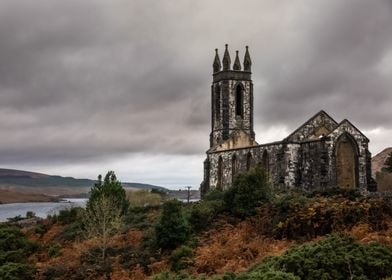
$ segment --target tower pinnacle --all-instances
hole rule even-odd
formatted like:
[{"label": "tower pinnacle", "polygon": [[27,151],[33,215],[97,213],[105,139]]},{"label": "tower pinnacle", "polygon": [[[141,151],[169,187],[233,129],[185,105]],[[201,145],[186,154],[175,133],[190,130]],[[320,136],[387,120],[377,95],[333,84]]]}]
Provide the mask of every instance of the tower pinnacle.
[{"label": "tower pinnacle", "polygon": [[228,44],[225,45],[225,50],[222,62],[223,64],[223,70],[230,70],[231,61],[230,56],[228,49]]},{"label": "tower pinnacle", "polygon": [[216,52],[213,64],[213,72],[215,73],[220,71],[221,69],[221,64],[220,59],[218,53],[218,49],[215,49],[215,53]]},{"label": "tower pinnacle", "polygon": [[241,69],[241,65],[238,54],[239,52],[237,49],[236,54],[235,61],[233,66],[233,70],[235,70],[240,71]]},{"label": "tower pinnacle", "polygon": [[244,71],[249,71],[250,73],[251,69],[252,63],[248,49],[248,46],[246,46],[246,50],[244,58]]}]

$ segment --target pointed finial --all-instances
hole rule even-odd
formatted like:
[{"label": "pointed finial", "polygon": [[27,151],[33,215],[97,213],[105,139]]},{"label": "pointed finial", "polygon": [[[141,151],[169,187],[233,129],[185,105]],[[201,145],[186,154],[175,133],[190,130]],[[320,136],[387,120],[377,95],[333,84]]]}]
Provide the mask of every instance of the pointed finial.
[{"label": "pointed finial", "polygon": [[244,71],[249,71],[250,73],[251,69],[252,63],[248,49],[248,46],[246,46],[246,50],[244,58]]},{"label": "pointed finial", "polygon": [[220,71],[221,69],[221,64],[220,59],[218,54],[218,50],[216,47],[215,52],[215,58],[213,64],[213,72],[215,73]]},{"label": "pointed finial", "polygon": [[223,65],[223,70],[230,70],[231,61],[228,49],[228,44],[226,44],[225,47],[225,51],[224,56],[222,61]]},{"label": "pointed finial", "polygon": [[240,71],[241,69],[241,65],[238,54],[239,53],[238,49],[236,52],[236,56],[235,61],[233,66],[233,70],[235,70]]}]

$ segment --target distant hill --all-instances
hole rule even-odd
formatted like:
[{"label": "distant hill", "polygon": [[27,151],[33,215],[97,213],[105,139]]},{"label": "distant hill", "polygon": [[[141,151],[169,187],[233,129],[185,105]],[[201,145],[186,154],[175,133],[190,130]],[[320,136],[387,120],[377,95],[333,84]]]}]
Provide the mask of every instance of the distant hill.
[{"label": "distant hill", "polygon": [[372,158],[372,175],[375,177],[376,172],[381,171],[382,167],[383,167],[386,160],[390,152],[391,154],[392,150],[392,147],[391,147],[384,149],[384,150],[373,157]]},{"label": "distant hill", "polygon": [[[89,179],[78,179],[71,177],[56,176],[33,172],[9,169],[0,169],[0,189],[5,190],[34,193],[56,196],[63,196],[87,193],[96,181]],[[148,184],[128,182],[122,183],[124,188],[133,189],[159,189],[167,192],[165,188],[158,186]]]}]

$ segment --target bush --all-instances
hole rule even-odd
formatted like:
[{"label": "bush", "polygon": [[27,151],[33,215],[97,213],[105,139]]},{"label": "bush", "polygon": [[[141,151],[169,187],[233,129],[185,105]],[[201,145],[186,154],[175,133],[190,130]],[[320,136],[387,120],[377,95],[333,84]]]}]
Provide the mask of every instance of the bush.
[{"label": "bush", "polygon": [[178,246],[182,244],[187,240],[189,233],[188,225],[187,224],[182,211],[182,203],[177,200],[169,200],[163,204],[163,208],[162,213],[159,220],[155,226],[156,241],[158,246],[164,249],[173,249]]},{"label": "bush", "polygon": [[18,263],[18,262],[22,263],[27,261],[27,257],[33,253],[38,247],[36,244],[30,241],[22,234],[18,228],[4,224],[0,224],[0,265],[10,262]]},{"label": "bush", "polygon": [[78,238],[82,238],[84,231],[82,221],[76,221],[72,223],[66,225],[63,230],[57,237],[58,240],[63,241],[73,241],[77,239]]},{"label": "bush", "polygon": [[234,215],[242,218],[250,215],[255,214],[255,209],[264,202],[268,202],[271,197],[271,191],[265,171],[259,167],[256,167],[248,172],[239,174],[235,177],[231,187],[224,193],[224,200],[226,208],[229,211]]},{"label": "bush", "polygon": [[176,271],[176,272],[187,268],[191,265],[193,264],[193,253],[192,249],[187,246],[181,246],[173,251],[170,257],[171,269],[172,271]]},{"label": "bush", "polygon": [[5,280],[26,280],[33,279],[35,272],[35,270],[33,266],[26,264],[10,262],[7,263],[0,266],[0,279]]},{"label": "bush", "polygon": [[59,244],[55,244],[50,247],[49,246],[48,252],[48,256],[52,258],[53,257],[59,256],[62,248]]},{"label": "bush", "polygon": [[254,222],[258,224],[258,227],[261,233],[275,238],[302,239],[311,239],[318,236],[328,234],[335,231],[348,230],[352,227],[360,223],[366,223],[374,230],[383,230],[387,228],[386,220],[391,214],[391,207],[382,199],[369,198],[363,197],[351,200],[341,196],[322,197],[318,196],[310,198],[302,195],[292,194],[284,194],[268,204],[263,206],[258,209],[258,215],[254,218]]},{"label": "bush", "polygon": [[323,280],[364,279],[377,280],[392,275],[392,250],[385,246],[377,243],[363,244],[358,243],[351,237],[343,235],[331,235],[327,239],[295,247],[287,251],[283,255],[276,257],[268,257],[260,264],[251,269],[251,272],[265,273],[272,270],[290,273],[303,279],[314,280],[325,279]]},{"label": "bush", "polygon": [[60,210],[58,215],[56,217],[57,221],[64,225],[73,223],[74,222],[81,219],[84,209],[80,207],[72,207],[74,208],[64,209]]}]

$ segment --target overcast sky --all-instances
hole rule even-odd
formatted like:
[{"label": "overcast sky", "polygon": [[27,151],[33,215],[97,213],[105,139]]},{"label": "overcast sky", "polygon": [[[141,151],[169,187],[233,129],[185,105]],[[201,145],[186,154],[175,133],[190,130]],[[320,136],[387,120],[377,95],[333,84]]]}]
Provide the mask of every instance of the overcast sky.
[{"label": "overcast sky", "polygon": [[224,45],[228,42],[233,62],[235,50],[239,49],[242,62],[245,46],[249,45],[253,66],[256,138],[259,143],[281,140],[319,110],[324,109],[338,121],[347,118],[370,138],[370,150],[374,155],[392,143],[392,0],[302,0],[249,0],[243,1],[179,0],[173,1],[129,0],[0,0],[0,167],[22,169],[60,175],[94,178],[99,174],[113,169],[121,180],[156,184],[171,187],[190,185],[197,188],[202,179],[202,162],[209,145],[210,121],[210,90],[214,49],[218,47],[222,58]]}]

